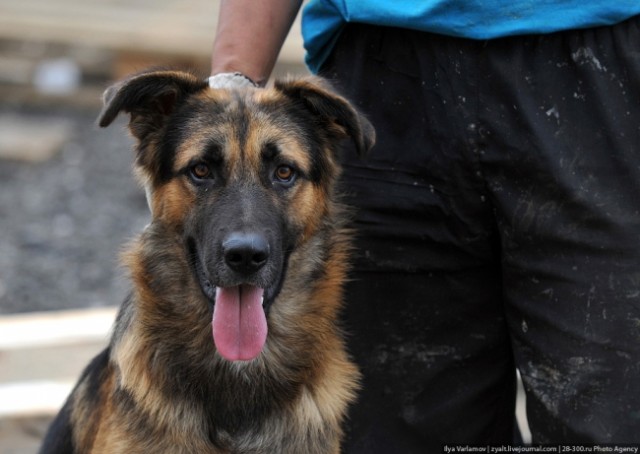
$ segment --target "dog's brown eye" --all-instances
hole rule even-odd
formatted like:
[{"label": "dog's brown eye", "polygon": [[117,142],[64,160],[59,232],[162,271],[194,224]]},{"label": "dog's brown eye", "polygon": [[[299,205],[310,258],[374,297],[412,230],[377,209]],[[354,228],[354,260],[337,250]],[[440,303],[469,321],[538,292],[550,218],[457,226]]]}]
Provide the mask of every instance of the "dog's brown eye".
[{"label": "dog's brown eye", "polygon": [[276,169],[275,176],[279,181],[284,182],[290,182],[293,178],[295,174],[295,172],[293,168],[289,166],[285,165],[281,165]]},{"label": "dog's brown eye", "polygon": [[191,168],[191,172],[194,177],[200,179],[205,179],[210,177],[211,173],[210,169],[206,164],[200,163],[195,165]]}]

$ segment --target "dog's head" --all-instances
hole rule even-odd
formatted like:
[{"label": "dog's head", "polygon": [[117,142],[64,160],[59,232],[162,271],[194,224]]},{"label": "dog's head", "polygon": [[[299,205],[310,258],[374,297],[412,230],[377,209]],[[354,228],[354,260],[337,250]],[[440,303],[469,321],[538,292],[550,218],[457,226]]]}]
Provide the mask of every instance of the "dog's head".
[{"label": "dog's head", "polygon": [[267,329],[265,313],[281,290],[290,252],[313,236],[330,210],[334,184],[339,172],[337,152],[343,139],[351,137],[358,153],[365,153],[374,143],[374,129],[345,99],[335,93],[319,78],[304,78],[278,82],[270,89],[217,90],[209,88],[207,82],[191,74],[177,71],[151,71],[134,76],[105,91],[105,105],[99,119],[100,126],[107,127],[121,111],[130,114],[129,130],[137,140],[136,169],[146,189],[154,222],[162,223],[181,237],[194,273],[207,299],[214,304],[213,330],[217,351],[230,360],[249,360],[259,354],[265,341]]}]

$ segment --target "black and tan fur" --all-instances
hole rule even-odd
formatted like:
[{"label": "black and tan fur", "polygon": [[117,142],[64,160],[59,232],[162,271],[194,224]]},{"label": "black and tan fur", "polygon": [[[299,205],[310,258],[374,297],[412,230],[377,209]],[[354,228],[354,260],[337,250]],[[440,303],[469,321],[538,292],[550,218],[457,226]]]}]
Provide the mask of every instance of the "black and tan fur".
[{"label": "black and tan fur", "polygon": [[[361,154],[373,146],[373,128],[341,97],[335,94],[318,78],[306,78],[277,82],[269,89],[215,90],[193,74],[169,70],[154,70],[134,76],[108,89],[98,124],[106,128],[121,111],[130,114],[129,129],[136,140],[136,172],[147,190],[153,221],[123,255],[132,280],[132,290],[119,312],[110,344],[88,367],[47,434],[41,453],[338,453],[347,405],[354,399],[358,378],[357,369],[348,359],[336,322],[348,260],[349,240],[342,209],[335,200],[335,184],[339,171],[336,155],[344,138],[350,137]],[[213,287],[227,283],[236,284],[246,280],[263,286],[269,334],[262,353],[252,361],[227,361],[218,354],[211,335]],[[255,232],[268,242],[269,258],[261,270],[233,274],[220,260],[220,241],[232,231]]]}]

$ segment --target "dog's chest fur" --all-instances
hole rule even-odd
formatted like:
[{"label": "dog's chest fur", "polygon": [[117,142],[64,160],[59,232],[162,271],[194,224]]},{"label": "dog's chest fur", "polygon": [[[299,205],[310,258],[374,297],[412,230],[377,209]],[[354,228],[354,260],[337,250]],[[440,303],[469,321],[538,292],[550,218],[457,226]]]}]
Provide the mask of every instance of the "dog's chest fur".
[{"label": "dog's chest fur", "polygon": [[[336,452],[341,433],[336,424],[336,416],[354,391],[357,372],[344,355],[321,350],[327,346],[313,338],[314,330],[305,325],[311,320],[303,315],[311,298],[332,297],[325,287],[320,293],[312,286],[298,291],[297,286],[324,272],[327,261],[307,267],[297,263],[317,249],[332,249],[321,241],[311,242],[291,257],[297,273],[288,282],[270,316],[277,320],[262,358],[249,363],[231,363],[216,356],[210,333],[210,309],[202,304],[200,291],[188,268],[183,248],[178,242],[172,243],[166,232],[158,226],[151,226],[133,246],[127,260],[137,290],[122,307],[115,329],[111,357],[114,378],[110,392],[114,412],[112,416],[101,424],[93,443],[104,452],[135,452],[137,446],[144,445],[153,452],[179,452],[178,445],[186,452],[210,452],[249,453],[253,452],[318,453]],[[338,250],[339,240],[333,245]]]}]

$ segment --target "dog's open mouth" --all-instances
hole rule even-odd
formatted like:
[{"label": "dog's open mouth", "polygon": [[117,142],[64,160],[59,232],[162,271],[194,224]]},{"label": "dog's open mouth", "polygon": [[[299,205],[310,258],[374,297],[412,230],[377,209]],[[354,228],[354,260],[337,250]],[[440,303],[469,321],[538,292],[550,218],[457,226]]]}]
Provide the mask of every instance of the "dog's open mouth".
[{"label": "dog's open mouth", "polygon": [[224,358],[230,361],[249,361],[259,356],[265,345],[268,332],[266,314],[272,300],[269,295],[265,295],[265,289],[248,283],[226,287],[214,286],[208,278],[198,257],[194,240],[187,240],[187,248],[189,256],[202,291],[213,307],[213,318],[211,323],[214,343],[219,354]]},{"label": "dog's open mouth", "polygon": [[216,292],[212,324],[213,338],[217,349],[221,356],[230,361],[245,361],[254,359],[262,352],[267,336],[267,324],[265,312],[263,306],[263,298],[264,290],[258,287],[246,284],[225,288],[216,287]]}]

